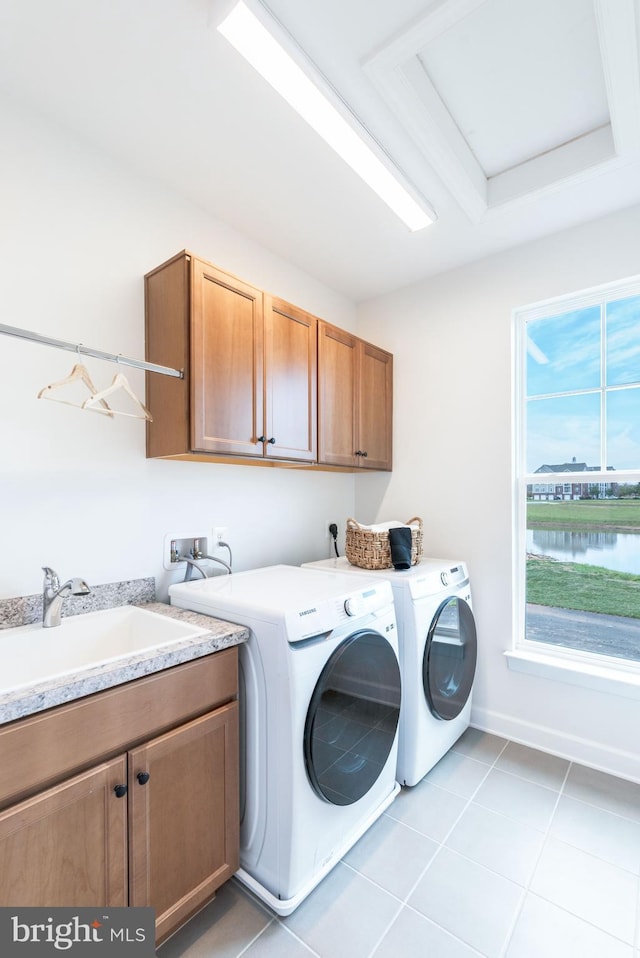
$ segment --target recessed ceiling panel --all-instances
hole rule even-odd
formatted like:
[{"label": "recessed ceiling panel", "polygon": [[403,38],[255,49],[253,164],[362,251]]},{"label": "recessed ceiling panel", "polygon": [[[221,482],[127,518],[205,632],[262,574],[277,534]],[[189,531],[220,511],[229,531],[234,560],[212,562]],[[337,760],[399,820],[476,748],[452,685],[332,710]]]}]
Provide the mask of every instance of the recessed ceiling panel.
[{"label": "recessed ceiling panel", "polygon": [[487,0],[430,40],[417,53],[423,68],[488,179],[609,124],[610,118],[593,3],[579,0]]}]

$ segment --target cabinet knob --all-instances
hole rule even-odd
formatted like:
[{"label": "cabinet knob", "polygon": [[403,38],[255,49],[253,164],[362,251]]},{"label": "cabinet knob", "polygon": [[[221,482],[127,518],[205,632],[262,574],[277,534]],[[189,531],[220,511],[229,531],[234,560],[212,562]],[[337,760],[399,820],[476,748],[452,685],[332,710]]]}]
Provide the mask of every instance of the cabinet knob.
[{"label": "cabinet knob", "polygon": [[127,784],[117,784],[114,788],[114,792],[117,798],[123,798],[127,793]]},{"label": "cabinet knob", "polygon": [[270,444],[275,444],[276,442],[276,441],[275,437],[271,437],[266,441]]},{"label": "cabinet knob", "polygon": [[263,443],[267,441],[267,437],[263,435],[257,438],[258,443],[259,442],[261,442]]},{"label": "cabinet knob", "polygon": [[140,785],[145,785],[149,780],[150,776],[148,772],[141,772],[143,771],[137,773],[137,780]]}]

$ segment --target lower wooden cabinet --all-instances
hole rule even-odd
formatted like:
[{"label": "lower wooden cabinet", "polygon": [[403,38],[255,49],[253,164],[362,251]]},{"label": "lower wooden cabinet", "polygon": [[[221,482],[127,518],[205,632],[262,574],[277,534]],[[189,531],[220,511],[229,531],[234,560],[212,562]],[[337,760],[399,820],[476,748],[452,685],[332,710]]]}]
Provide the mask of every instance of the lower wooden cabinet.
[{"label": "lower wooden cabinet", "polygon": [[123,906],[128,903],[127,830],[127,802],[117,799],[114,788],[127,780],[126,757],[122,756],[68,780],[0,813],[0,904],[26,907],[47,906],[89,907],[94,905]]},{"label": "lower wooden cabinet", "polygon": [[238,829],[238,703],[234,702],[214,712],[154,740],[129,753],[130,869],[130,905],[155,907],[157,940],[161,941],[214,895],[215,890],[239,868]]},{"label": "lower wooden cabinet", "polygon": [[18,760],[19,747],[36,734],[39,741],[50,732],[49,745],[55,750],[56,729],[92,721],[91,716],[117,715],[113,725],[105,728],[105,748],[128,735],[133,747],[0,810],[0,906],[152,906],[156,914],[156,942],[162,941],[207,902],[239,866],[239,758],[237,697],[218,705],[214,698],[237,696],[237,648],[200,659],[208,684],[212,710],[139,743],[140,735],[136,735],[136,703],[148,721],[150,692],[165,695],[164,714],[178,714],[194,706],[181,697],[190,691],[192,704],[203,685],[197,661],[19,722],[0,729],[0,746],[17,773],[29,763]]}]

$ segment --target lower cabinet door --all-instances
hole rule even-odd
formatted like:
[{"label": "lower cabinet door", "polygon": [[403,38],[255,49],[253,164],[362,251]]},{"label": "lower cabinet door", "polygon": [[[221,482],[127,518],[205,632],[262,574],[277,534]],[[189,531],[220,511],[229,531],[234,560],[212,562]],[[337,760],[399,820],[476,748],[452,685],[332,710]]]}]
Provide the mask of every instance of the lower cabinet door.
[{"label": "lower cabinet door", "polygon": [[126,787],[121,798],[116,793],[116,786],[126,786],[126,757],[122,756],[70,779],[0,813],[0,906],[42,907],[127,906],[127,814]]},{"label": "lower cabinet door", "polygon": [[216,889],[238,869],[239,859],[238,703],[233,702],[155,739],[129,753],[130,870],[130,904],[134,906],[152,906],[156,913],[156,941],[161,942],[215,894]]}]

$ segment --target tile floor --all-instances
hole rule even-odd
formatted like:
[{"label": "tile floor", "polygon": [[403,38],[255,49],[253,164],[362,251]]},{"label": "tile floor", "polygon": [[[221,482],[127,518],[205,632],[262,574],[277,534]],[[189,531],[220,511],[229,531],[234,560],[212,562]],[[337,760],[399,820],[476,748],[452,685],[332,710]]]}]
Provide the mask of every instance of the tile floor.
[{"label": "tile floor", "polygon": [[220,890],[215,900],[157,951],[160,958],[370,958],[623,958],[640,958],[640,786],[470,728],[420,784],[403,790],[387,811],[290,917],[278,918],[233,879]]}]

